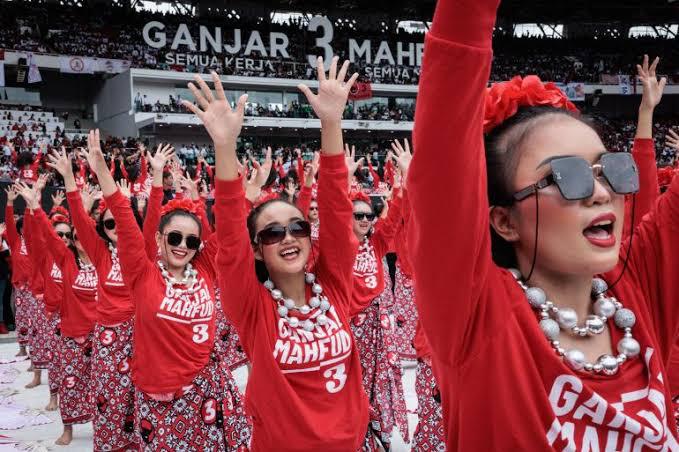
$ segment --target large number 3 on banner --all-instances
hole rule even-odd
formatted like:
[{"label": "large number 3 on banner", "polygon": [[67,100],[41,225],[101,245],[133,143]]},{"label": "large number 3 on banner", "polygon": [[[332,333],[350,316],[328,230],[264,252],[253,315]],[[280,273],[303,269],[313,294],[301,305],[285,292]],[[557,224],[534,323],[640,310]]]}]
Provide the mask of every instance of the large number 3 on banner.
[{"label": "large number 3 on banner", "polygon": [[[333,37],[333,28],[332,24],[328,18],[324,16],[315,16],[309,21],[308,28],[309,31],[317,31],[320,26],[324,34],[320,37],[316,38],[316,47],[322,48],[324,51],[323,61],[324,59],[324,68],[327,72],[329,68],[334,54],[331,44]],[[308,55],[308,62],[312,67],[316,67],[318,55]]]}]

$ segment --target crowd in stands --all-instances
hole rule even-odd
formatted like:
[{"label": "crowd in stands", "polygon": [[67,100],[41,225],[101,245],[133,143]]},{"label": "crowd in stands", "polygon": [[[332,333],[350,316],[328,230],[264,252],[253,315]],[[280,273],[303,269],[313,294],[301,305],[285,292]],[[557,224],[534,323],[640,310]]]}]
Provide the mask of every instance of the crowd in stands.
[{"label": "crowd in stands", "polygon": [[[274,24],[261,18],[235,16],[203,17],[193,19],[186,16],[161,15],[147,12],[126,12],[118,8],[98,12],[94,16],[85,8],[68,8],[55,5],[16,5],[4,3],[0,23],[0,48],[85,56],[93,56],[129,60],[134,67],[193,72],[207,72],[212,69],[227,75],[313,79],[315,72],[306,62],[306,55],[319,52],[314,45],[313,35],[299,19]],[[651,48],[664,60],[663,71],[668,75],[670,83],[679,83],[679,47],[674,44],[676,39],[633,38],[559,39],[529,36],[517,37],[496,30],[494,46],[495,54],[491,80],[505,80],[514,75],[538,72],[543,80],[612,83],[611,76],[635,74],[635,66],[629,62],[636,61]],[[261,69],[237,69],[233,66],[222,66],[226,54],[202,53],[208,56],[218,56],[219,67],[167,64],[166,53],[190,52],[185,49],[171,50],[169,45],[159,49],[147,46],[142,37],[143,25],[152,20],[159,20],[167,26],[164,30],[170,41],[180,23],[186,23],[194,33],[200,25],[222,27],[226,41],[231,29],[240,28],[244,48],[251,30],[258,30],[264,37],[270,32],[282,32],[292,37],[288,46],[290,58],[270,58],[271,64],[263,64]],[[423,41],[422,34],[398,29],[394,31],[379,31],[375,28],[357,30],[352,26],[334,24],[333,50],[343,59],[348,57],[348,39],[370,39],[374,44],[383,40],[390,42],[418,43]],[[414,84],[419,83],[419,70],[409,66],[391,66],[391,71],[368,74],[364,63],[358,63],[350,70],[357,70],[373,83]],[[261,58],[257,53],[250,58]]]},{"label": "crowd in stands", "polygon": [[[415,103],[409,104],[397,104],[391,106],[378,102],[363,103],[359,105],[349,102],[345,108],[344,119],[353,120],[406,121],[414,121]],[[258,117],[291,118],[314,118],[313,110],[309,104],[294,101],[289,104],[276,104],[270,105],[251,103],[246,104],[245,116]],[[181,103],[181,96],[170,95],[168,103],[161,103],[159,99],[154,103],[148,102],[145,97],[138,94],[135,100],[135,109],[139,112],[168,113],[190,113]]]}]

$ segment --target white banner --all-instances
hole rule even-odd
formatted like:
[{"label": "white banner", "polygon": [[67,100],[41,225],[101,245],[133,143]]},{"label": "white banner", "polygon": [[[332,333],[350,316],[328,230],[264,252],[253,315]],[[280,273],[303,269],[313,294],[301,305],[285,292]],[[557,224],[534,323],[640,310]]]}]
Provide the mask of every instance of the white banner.
[{"label": "white banner", "polygon": [[131,63],[128,61],[123,60],[105,59],[97,59],[97,66],[95,70],[98,72],[115,73],[121,73],[126,71],[130,69]]},{"label": "white banner", "polygon": [[618,75],[618,84],[620,92],[620,94],[626,95],[630,95],[633,94],[630,78],[628,75]]},{"label": "white banner", "polygon": [[28,75],[28,84],[36,83],[40,83],[42,80],[41,75],[39,69],[37,65],[33,60],[33,54],[29,52],[27,61],[29,66]]},{"label": "white banner", "polygon": [[64,73],[85,74],[93,74],[96,68],[96,61],[94,58],[74,56],[59,56],[60,72]]},{"label": "white banner", "polygon": [[4,87],[5,85],[5,78],[4,65],[4,61],[0,61],[0,87]]},{"label": "white banner", "polygon": [[563,83],[556,83],[560,90],[567,96],[569,100],[574,101],[585,101],[585,84],[580,82],[572,82],[567,84]]}]

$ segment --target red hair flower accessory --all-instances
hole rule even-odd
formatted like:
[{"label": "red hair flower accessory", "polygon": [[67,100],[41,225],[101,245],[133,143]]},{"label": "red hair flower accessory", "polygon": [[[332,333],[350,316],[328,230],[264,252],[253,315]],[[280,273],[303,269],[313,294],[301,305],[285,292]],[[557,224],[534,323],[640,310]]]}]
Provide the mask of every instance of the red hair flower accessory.
[{"label": "red hair flower accessory", "polygon": [[266,194],[262,194],[253,204],[253,207],[256,208],[265,203],[272,200],[279,199],[280,195],[276,192],[270,192]]},{"label": "red hair flower accessory", "polygon": [[350,193],[350,200],[353,202],[357,201],[361,201],[367,203],[367,204],[372,206],[372,203],[369,196],[363,192],[361,191],[355,191],[352,193]]},{"label": "red hair flower accessory", "polygon": [[97,209],[100,215],[103,215],[107,209],[107,207],[106,203],[104,199],[100,199],[99,202]]},{"label": "red hair flower accessory", "polygon": [[161,217],[166,215],[173,211],[178,210],[182,210],[192,214],[198,217],[198,212],[196,206],[192,200],[185,198],[180,200],[174,199],[165,204],[161,210]]},{"label": "red hair flower accessory", "polygon": [[57,213],[51,216],[51,223],[53,226],[57,224],[63,223],[70,224],[70,222],[69,218],[65,216],[60,213]]},{"label": "red hair flower accessory", "polygon": [[53,217],[58,215],[63,217],[66,218],[66,223],[70,217],[70,215],[68,211],[62,206],[56,206],[54,207],[53,207],[50,213],[50,217],[54,218]]},{"label": "red hair flower accessory", "polygon": [[492,84],[486,91],[483,131],[487,133],[515,114],[521,106],[549,106],[574,112],[578,112],[577,108],[557,86],[552,82],[543,83],[537,75],[529,75],[524,78],[517,76],[508,81]]},{"label": "red hair flower accessory", "polygon": [[670,166],[665,166],[667,167],[658,168],[657,174],[658,182],[659,187],[666,187],[670,185],[672,181],[676,174],[676,169]]}]

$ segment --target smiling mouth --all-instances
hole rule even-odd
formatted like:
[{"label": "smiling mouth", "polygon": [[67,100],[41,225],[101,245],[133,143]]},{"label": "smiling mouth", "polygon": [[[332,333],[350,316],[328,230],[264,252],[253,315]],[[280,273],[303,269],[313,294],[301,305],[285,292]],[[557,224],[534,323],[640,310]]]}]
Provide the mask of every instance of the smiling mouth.
[{"label": "smiling mouth", "polygon": [[171,254],[176,257],[180,259],[181,259],[185,258],[188,254],[186,251],[178,250],[171,250]]},{"label": "smiling mouth", "polygon": [[603,219],[593,222],[592,224],[583,230],[583,234],[588,241],[598,247],[606,248],[614,246],[616,242],[616,238],[614,231],[615,219]]},{"label": "smiling mouth", "polygon": [[298,247],[292,247],[283,250],[278,254],[285,260],[286,260],[290,261],[295,259],[299,256],[300,250]]}]

